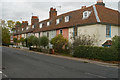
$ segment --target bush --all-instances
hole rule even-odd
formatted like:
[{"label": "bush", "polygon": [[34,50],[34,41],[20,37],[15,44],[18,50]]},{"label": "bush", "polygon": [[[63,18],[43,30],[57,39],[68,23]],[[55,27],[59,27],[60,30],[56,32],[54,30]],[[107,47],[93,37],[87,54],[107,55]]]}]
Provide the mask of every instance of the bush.
[{"label": "bush", "polygon": [[[68,40],[61,35],[57,35],[57,36],[53,38],[50,42],[53,46],[53,48],[54,48],[56,52],[65,52],[63,51],[67,48]],[[63,48],[64,48],[64,49],[63,50]]]},{"label": "bush", "polygon": [[120,50],[120,36],[116,36],[112,38],[112,44],[111,48],[115,49],[116,50]]},{"label": "bush", "polygon": [[79,34],[79,36],[75,38],[74,42],[73,43],[73,48],[77,47],[78,46],[82,45],[87,46],[85,45],[89,46],[93,46],[96,41],[95,37],[94,39],[95,35],[92,36]]},{"label": "bush", "polygon": [[118,54],[119,54],[118,51],[113,50],[115,49],[107,48],[99,47],[85,46],[80,46],[76,47],[76,49],[74,51],[74,52],[73,56],[82,58],[95,59],[106,61],[119,61]]}]

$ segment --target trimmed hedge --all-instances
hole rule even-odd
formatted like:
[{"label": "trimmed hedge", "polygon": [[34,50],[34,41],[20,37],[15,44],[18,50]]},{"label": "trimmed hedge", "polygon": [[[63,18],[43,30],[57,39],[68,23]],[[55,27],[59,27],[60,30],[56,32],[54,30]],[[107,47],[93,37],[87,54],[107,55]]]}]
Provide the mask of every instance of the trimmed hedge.
[{"label": "trimmed hedge", "polygon": [[120,60],[118,56],[119,56],[119,55],[118,51],[111,48],[96,47],[89,46],[79,46],[75,48],[74,51],[73,57],[74,55],[74,57],[78,57],[92,59],[96,59],[106,61],[119,61]]}]

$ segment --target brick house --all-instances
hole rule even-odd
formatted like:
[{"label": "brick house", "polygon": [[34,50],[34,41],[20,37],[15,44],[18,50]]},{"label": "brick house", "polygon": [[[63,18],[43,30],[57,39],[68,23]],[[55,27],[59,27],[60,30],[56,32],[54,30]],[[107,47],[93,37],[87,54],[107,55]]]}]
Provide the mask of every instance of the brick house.
[{"label": "brick house", "polygon": [[[31,28],[28,30],[24,30],[26,31],[21,32],[22,34],[26,33],[30,33],[36,35],[34,36],[40,37],[44,35],[48,37],[49,39],[50,40],[56,36],[56,35],[61,34],[66,38],[68,39],[68,41],[72,43],[75,37],[82,35],[88,35],[96,39],[97,40],[94,44],[96,45],[94,46],[104,46],[104,44],[108,43],[106,42],[112,40],[112,39],[115,35],[119,35],[120,37],[120,23],[118,19],[120,13],[118,11],[105,7],[105,5],[101,0],[97,0],[99,1],[95,4],[88,7],[84,6],[80,7],[82,8],[77,10],[72,11],[59,15],[57,15],[57,12],[55,8],[50,8],[49,15],[49,19],[44,20],[39,22],[39,18],[35,16],[31,18],[35,20],[31,20]],[[18,34],[17,32],[16,34]],[[109,44],[111,44],[110,42]],[[33,26],[35,27],[32,27]]]}]

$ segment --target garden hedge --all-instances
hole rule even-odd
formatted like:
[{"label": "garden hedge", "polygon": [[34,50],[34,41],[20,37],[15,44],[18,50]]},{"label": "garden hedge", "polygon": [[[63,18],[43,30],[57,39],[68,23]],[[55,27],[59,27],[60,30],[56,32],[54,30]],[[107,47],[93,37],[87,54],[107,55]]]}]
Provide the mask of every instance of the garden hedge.
[{"label": "garden hedge", "polygon": [[92,59],[96,59],[106,61],[119,61],[120,60],[118,56],[119,56],[119,52],[117,50],[110,48],[97,47],[89,46],[79,46],[74,49],[74,53],[73,56],[76,57],[85,58]]}]

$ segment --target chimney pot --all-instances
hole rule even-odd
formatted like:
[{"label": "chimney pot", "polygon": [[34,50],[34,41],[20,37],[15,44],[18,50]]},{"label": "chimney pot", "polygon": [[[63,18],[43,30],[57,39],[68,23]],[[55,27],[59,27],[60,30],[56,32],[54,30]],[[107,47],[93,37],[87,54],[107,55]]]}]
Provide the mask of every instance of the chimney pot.
[{"label": "chimney pot", "polygon": [[105,6],[105,3],[103,3],[103,0],[98,0],[96,5]]},{"label": "chimney pot", "polygon": [[96,2],[100,3],[104,1],[103,0],[99,0]]},{"label": "chimney pot", "polygon": [[86,8],[86,6],[82,6],[82,9]]}]

